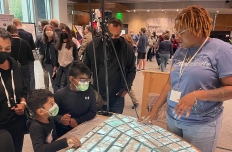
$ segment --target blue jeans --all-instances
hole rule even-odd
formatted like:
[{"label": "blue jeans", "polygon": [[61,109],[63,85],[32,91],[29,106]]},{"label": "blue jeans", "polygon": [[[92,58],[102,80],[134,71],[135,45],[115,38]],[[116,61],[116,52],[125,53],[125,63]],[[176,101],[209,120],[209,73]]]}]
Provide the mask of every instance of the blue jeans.
[{"label": "blue jeans", "polygon": [[184,124],[181,122],[177,121],[173,118],[171,118],[168,114],[166,115],[167,129],[171,132],[181,137],[199,149],[200,151],[205,152],[214,152],[216,148],[217,143],[219,136],[222,123],[222,115],[214,121],[204,124],[188,125]]},{"label": "blue jeans", "polygon": [[[124,97],[116,97],[112,98],[109,98],[109,111],[112,112],[120,114],[124,113],[123,112],[124,106],[125,104]],[[106,110],[106,105],[104,105],[102,109],[105,110]]]},{"label": "blue jeans", "polygon": [[160,58],[160,62],[161,70],[163,73],[165,69],[168,61],[170,57],[170,54],[159,54]]},{"label": "blue jeans", "polygon": [[28,89],[28,93],[30,90],[30,74],[29,65],[23,65],[25,66],[21,66],[22,73],[24,78],[25,83]]},{"label": "blue jeans", "polygon": [[29,64],[30,78],[30,91],[34,90],[35,88],[35,82],[34,69],[34,61],[29,61],[28,64]]}]

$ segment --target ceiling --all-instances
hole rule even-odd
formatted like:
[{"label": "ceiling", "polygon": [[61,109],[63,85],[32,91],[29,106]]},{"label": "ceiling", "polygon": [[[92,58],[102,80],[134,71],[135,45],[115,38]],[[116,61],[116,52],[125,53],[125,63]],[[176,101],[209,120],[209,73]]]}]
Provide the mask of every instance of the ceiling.
[{"label": "ceiling", "polygon": [[[106,4],[107,3],[117,3],[124,6],[129,9],[124,11],[129,12],[155,12],[160,11],[165,13],[166,12],[175,12],[192,5],[197,5],[201,6],[205,8],[210,12],[208,13],[228,14],[232,14],[232,0],[229,0],[229,3],[224,2],[227,0],[104,0]],[[83,3],[88,3],[88,0],[68,0],[68,3],[76,3],[74,4]],[[103,0],[91,0],[91,3],[99,3]]]},{"label": "ceiling", "polygon": [[[225,2],[227,0],[105,0],[105,2],[114,3],[128,3],[143,2],[173,2],[180,1],[178,2],[185,1],[206,1],[210,2],[215,1]],[[88,2],[88,0],[69,0],[67,1],[72,1],[77,3],[81,3]],[[100,2],[103,0],[91,0],[91,2]],[[230,1],[232,0],[228,0]]]}]

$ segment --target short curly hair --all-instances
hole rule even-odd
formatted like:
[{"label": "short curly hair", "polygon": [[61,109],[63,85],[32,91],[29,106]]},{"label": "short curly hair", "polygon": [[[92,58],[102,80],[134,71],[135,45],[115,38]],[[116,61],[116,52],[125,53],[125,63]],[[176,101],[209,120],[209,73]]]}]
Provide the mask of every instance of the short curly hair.
[{"label": "short curly hair", "polygon": [[[205,37],[209,36],[212,29],[212,19],[207,11],[203,8],[199,6],[197,6],[193,5],[195,6],[190,6],[184,9],[177,15],[175,19],[175,23],[177,23],[176,28],[177,31],[180,31],[183,26],[187,26],[186,27],[187,30],[188,28],[189,32],[193,32],[193,34],[199,37],[205,36]],[[178,20],[178,24],[177,22]]]}]

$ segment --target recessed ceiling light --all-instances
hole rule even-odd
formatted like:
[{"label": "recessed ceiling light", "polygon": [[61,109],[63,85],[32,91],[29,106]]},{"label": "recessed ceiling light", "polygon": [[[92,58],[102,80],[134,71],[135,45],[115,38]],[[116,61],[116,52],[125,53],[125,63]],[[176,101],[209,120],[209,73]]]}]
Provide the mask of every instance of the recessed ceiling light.
[{"label": "recessed ceiling light", "polygon": [[162,9],[162,11],[163,11],[163,10]]}]

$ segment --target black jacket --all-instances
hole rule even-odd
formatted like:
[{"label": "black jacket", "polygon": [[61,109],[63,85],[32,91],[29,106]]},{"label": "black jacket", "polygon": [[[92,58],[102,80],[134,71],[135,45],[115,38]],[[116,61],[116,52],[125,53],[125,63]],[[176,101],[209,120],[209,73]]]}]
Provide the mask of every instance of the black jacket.
[{"label": "black jacket", "polygon": [[44,54],[42,53],[40,47],[43,45],[42,38],[43,33],[42,32],[38,32],[36,36],[36,39],[35,44],[36,48],[39,48],[39,54],[42,55]]},{"label": "black jacket", "polygon": [[30,61],[34,61],[35,60],[33,54],[32,50],[29,44],[26,40],[19,38],[12,38],[11,41],[11,54],[10,52],[11,57],[13,57],[17,62],[17,59],[22,66],[27,65],[28,65],[29,60]]},{"label": "black jacket", "polygon": [[23,29],[18,29],[18,33],[20,37],[21,38],[27,41],[28,41],[28,42],[30,45],[32,50],[35,50],[35,45],[32,34],[28,32]]},{"label": "black jacket", "polygon": [[[21,120],[22,120],[23,116],[22,115],[18,115],[12,110],[8,107],[7,102],[7,98],[2,84],[0,81],[0,113],[1,111],[0,118],[0,129],[5,129],[10,127],[14,125]],[[8,59],[10,62],[11,68],[13,71],[13,77],[15,86],[16,102],[19,103],[20,103],[20,98],[23,97],[26,99],[27,91],[28,91],[26,86],[24,82],[23,76],[20,68],[19,68],[17,63],[13,58],[9,57]],[[11,77],[10,77],[5,84],[7,88],[11,88],[7,90],[12,90],[12,86]],[[13,93],[11,92],[13,91],[7,91],[11,94]],[[3,77],[3,73],[1,73],[2,75]],[[5,72],[4,70],[3,72]]]},{"label": "black jacket", "polygon": [[[50,49],[51,59],[51,63],[53,67],[57,67],[59,66],[58,61],[58,52],[55,48],[54,40],[51,40],[51,44],[49,45]],[[45,60],[47,45],[48,44],[41,43],[40,50],[40,54],[44,56],[43,61]]]},{"label": "black jacket", "polygon": [[[119,52],[118,53],[119,56],[118,57],[122,66],[123,71],[125,75],[126,79],[129,89],[130,89],[134,80],[136,72],[136,69],[134,59],[135,58],[133,50],[130,44],[126,42],[126,40],[122,37],[120,37],[119,40],[120,40],[121,48]],[[94,40],[95,45],[96,55],[97,64],[97,68],[99,67],[98,62],[100,60],[104,60],[104,56],[102,56],[98,53],[103,47],[102,37],[97,37],[91,42],[87,45],[85,53],[83,62],[91,69],[93,75],[94,81],[94,87],[95,91],[97,89],[96,82],[95,66],[94,61],[93,46],[93,42]],[[123,79],[121,79],[121,84],[119,84],[120,86],[119,95],[121,95],[126,89],[126,87]]]}]

